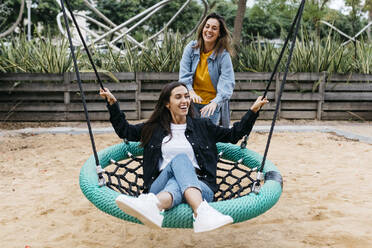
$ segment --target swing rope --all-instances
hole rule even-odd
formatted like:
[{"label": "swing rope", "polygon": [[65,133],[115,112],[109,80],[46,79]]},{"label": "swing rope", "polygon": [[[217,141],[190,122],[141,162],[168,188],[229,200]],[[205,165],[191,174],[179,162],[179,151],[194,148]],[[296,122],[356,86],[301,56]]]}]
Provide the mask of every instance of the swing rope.
[{"label": "swing rope", "polygon": [[[84,111],[87,124],[93,152],[95,160],[96,165],[96,169],[98,177],[99,186],[103,186],[106,184],[105,179],[103,176],[103,170],[99,162],[98,156],[96,148],[93,134],[92,130],[86,102],[85,94],[82,86],[79,69],[77,63],[75,52],[71,36],[70,29],[66,12],[63,0],[60,0],[62,9],[68,37],[71,53],[72,58],[74,63],[74,67],[76,74],[77,81],[78,83],[82,101],[83,103]],[[81,39],[82,40],[90,61],[93,67],[100,84],[101,88],[104,89],[101,81],[93,62],[89,52],[83,39],[81,33],[74,16],[71,10],[68,0],[66,0],[67,6],[78,32]]]},{"label": "swing rope", "polygon": [[[303,11],[305,4],[305,0],[302,0],[298,10],[285,41],[278,59],[275,65],[273,72],[272,72],[264,93],[262,98],[265,98],[268,92],[270,86],[276,73],[282,58],[285,50],[292,35],[291,48],[290,46],[289,56],[286,65],[282,83],[280,87],[279,93],[269,133],[261,165],[259,169],[257,174],[257,178],[253,184],[252,189],[253,192],[258,193],[259,191],[261,182],[264,178],[263,171],[269,148],[271,141],[272,136],[274,129],[277,116],[278,113],[282,95],[284,90],[284,84],[285,86],[287,76],[293,53],[300,24]],[[247,134],[241,144],[241,148],[245,148],[247,144],[248,136]]]}]

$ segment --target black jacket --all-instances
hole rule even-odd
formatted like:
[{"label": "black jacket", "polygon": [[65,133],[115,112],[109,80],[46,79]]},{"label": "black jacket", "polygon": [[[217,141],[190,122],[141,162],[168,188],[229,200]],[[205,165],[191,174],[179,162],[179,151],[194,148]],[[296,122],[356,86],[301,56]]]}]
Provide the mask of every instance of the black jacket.
[{"label": "black jacket", "polygon": [[[216,174],[218,157],[216,144],[217,142],[236,143],[245,135],[250,133],[258,115],[250,110],[239,121],[234,123],[232,128],[225,128],[215,125],[208,119],[203,119],[187,117],[187,122],[185,135],[192,146],[199,166],[201,169],[201,175],[200,180],[204,181],[215,193],[218,189],[216,182]],[[156,128],[148,144],[144,147],[143,156],[143,169],[144,191],[147,192],[156,178],[159,174],[158,167],[158,163],[161,156],[161,145],[164,137],[168,135],[166,130],[159,125],[159,128]],[[138,141],[140,140],[143,123],[132,125],[128,123],[123,112],[119,108],[117,101],[114,105],[107,105],[110,113],[110,120],[118,136],[123,139],[125,138],[129,141]]]}]

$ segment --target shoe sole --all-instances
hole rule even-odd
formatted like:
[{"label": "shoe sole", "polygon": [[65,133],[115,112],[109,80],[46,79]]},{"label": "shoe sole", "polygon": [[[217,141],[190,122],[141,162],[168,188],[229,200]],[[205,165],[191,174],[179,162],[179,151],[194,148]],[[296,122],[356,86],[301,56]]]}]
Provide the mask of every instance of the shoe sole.
[{"label": "shoe sole", "polygon": [[220,228],[224,226],[226,226],[233,223],[233,219],[232,218],[228,220],[225,220],[227,221],[221,223],[217,226],[214,226],[206,229],[200,230],[195,230],[194,228],[194,232],[197,233],[206,232],[214,230]]},{"label": "shoe sole", "polygon": [[128,214],[136,218],[142,222],[144,224],[149,227],[157,229],[161,229],[161,226],[157,225],[152,219],[147,217],[142,213],[136,209],[132,205],[130,202],[123,202],[118,196],[115,201],[119,208],[127,214]]}]

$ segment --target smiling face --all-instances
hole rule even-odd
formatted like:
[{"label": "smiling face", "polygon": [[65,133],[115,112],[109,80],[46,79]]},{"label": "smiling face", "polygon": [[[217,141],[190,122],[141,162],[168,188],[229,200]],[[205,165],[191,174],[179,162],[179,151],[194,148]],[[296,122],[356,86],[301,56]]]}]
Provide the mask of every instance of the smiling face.
[{"label": "smiling face", "polygon": [[176,87],[171,91],[171,95],[169,99],[169,103],[166,104],[166,106],[169,110],[171,114],[172,118],[172,122],[176,124],[182,124],[186,123],[186,117],[188,113],[190,105],[191,99],[190,101],[190,96],[188,91],[183,85]]},{"label": "smiling face", "polygon": [[220,34],[220,24],[218,20],[214,18],[209,18],[205,24],[202,32],[203,36],[204,43],[215,44]]}]

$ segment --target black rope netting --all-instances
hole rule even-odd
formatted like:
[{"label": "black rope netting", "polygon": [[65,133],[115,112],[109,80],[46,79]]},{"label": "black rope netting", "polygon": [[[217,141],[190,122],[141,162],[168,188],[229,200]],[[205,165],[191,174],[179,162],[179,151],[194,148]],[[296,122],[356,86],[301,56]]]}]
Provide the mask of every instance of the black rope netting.
[{"label": "black rope netting", "polygon": [[[255,178],[255,177],[251,175],[257,171],[242,164],[240,160],[237,162],[229,162],[220,158],[217,165],[217,183],[220,189],[215,193],[214,201],[227,200],[243,196],[249,194]],[[104,175],[106,179],[106,186],[113,190],[117,191],[121,193],[133,196],[139,196],[143,190],[143,181],[142,158],[136,157],[129,153],[128,154],[128,159],[118,162],[111,159],[111,165],[105,168]]]}]

